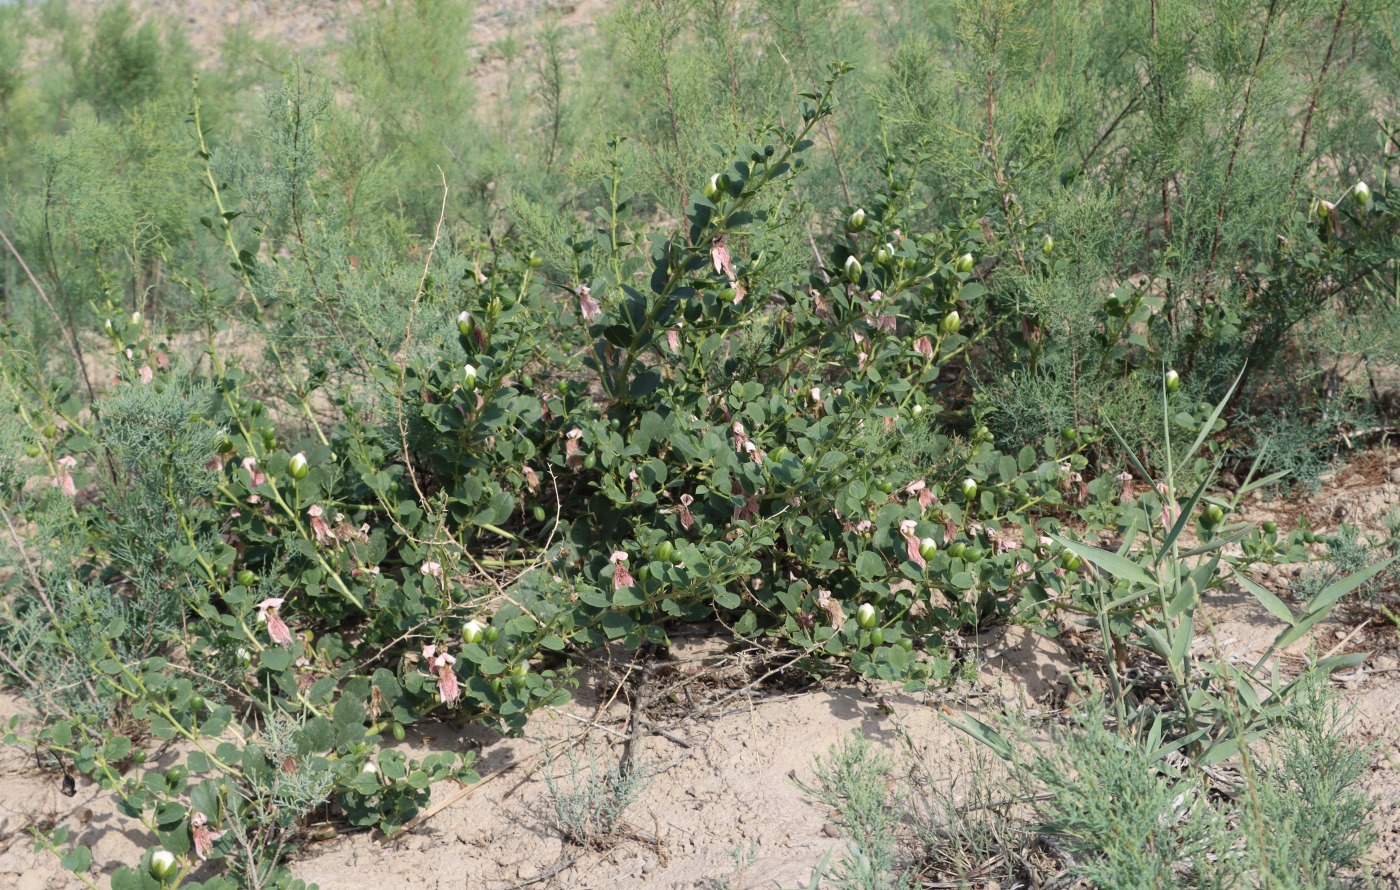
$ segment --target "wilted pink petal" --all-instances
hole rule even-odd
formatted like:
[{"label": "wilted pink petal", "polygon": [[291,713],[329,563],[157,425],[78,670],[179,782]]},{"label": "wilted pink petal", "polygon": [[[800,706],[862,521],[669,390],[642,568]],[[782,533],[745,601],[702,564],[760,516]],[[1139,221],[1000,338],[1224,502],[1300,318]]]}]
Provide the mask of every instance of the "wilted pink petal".
[{"label": "wilted pink petal", "polygon": [[900,522],[900,532],[906,541],[906,551],[908,559],[918,565],[920,569],[927,569],[927,563],[920,550],[920,541],[916,533],[917,521],[911,519]]},{"label": "wilted pink petal", "polygon": [[323,518],[316,517],[311,520],[311,527],[317,544],[321,546],[331,546],[338,543],[337,537],[328,524]]},{"label": "wilted pink petal", "polygon": [[1133,478],[1131,473],[1125,470],[1114,477],[1120,486],[1120,502],[1125,503],[1134,499]]},{"label": "wilted pink petal", "polygon": [[1156,483],[1156,489],[1163,500],[1162,517],[1164,529],[1169,530],[1176,524],[1180,515],[1180,510],[1174,499],[1170,496],[1168,488],[1165,483]]},{"label": "wilted pink petal", "polygon": [[248,456],[243,459],[241,463],[242,468],[250,474],[251,480],[251,485],[255,488],[264,484],[266,480],[265,476],[259,468],[256,457]]},{"label": "wilted pink petal", "polygon": [[288,627],[274,608],[265,613],[269,636],[273,643],[284,646],[290,646],[292,642],[292,635]]},{"label": "wilted pink petal", "polygon": [[928,336],[918,338],[915,342],[914,347],[915,352],[927,358],[932,358],[934,354],[934,349],[932,341]]},{"label": "wilted pink petal", "polygon": [[634,586],[635,582],[626,566],[627,554],[622,551],[612,553],[612,563],[614,571],[613,578],[613,590]]},{"label": "wilted pink petal", "polygon": [[582,466],[584,458],[579,440],[582,435],[582,429],[574,428],[567,433],[565,442],[566,454],[566,462],[571,469],[577,470]]},{"label": "wilted pink petal", "polygon": [[682,494],[680,498],[680,506],[679,511],[680,521],[683,527],[687,530],[691,529],[694,524],[694,519],[689,507],[694,501],[693,496],[686,494]]},{"label": "wilted pink petal", "polygon": [[742,423],[736,421],[732,426],[732,430],[734,438],[734,446],[736,451],[742,454],[749,441],[745,428]]},{"label": "wilted pink petal", "polygon": [[525,479],[528,488],[532,491],[538,491],[540,487],[540,481],[538,475],[528,464],[522,467],[522,473]]},{"label": "wilted pink petal", "polygon": [[191,819],[193,843],[198,858],[202,861],[206,861],[212,852],[213,842],[221,837],[223,833],[210,831],[207,826],[207,818],[203,813],[195,812]]},{"label": "wilted pink petal", "polygon": [[854,530],[859,534],[864,535],[869,533],[874,525],[870,519],[863,519],[855,525]]},{"label": "wilted pink petal", "polygon": [[450,665],[443,665],[437,669],[439,699],[442,703],[451,705],[456,702],[460,695],[460,689],[454,668]]},{"label": "wilted pink petal", "polygon": [[598,320],[601,315],[601,308],[597,301],[592,298],[590,289],[585,285],[579,285],[575,291],[579,299],[581,314],[586,323],[590,324]]},{"label": "wilted pink petal", "polygon": [[897,329],[897,316],[891,315],[883,315],[875,317],[874,323],[875,328],[885,333],[894,334]]},{"label": "wilted pink petal", "polygon": [[673,328],[667,331],[667,341],[669,349],[673,354],[679,354],[681,349],[680,344],[679,333],[677,329]]},{"label": "wilted pink petal", "polygon": [[731,284],[736,280],[736,275],[727,246],[727,237],[724,233],[713,237],[711,249],[711,260],[716,273],[722,273]]}]

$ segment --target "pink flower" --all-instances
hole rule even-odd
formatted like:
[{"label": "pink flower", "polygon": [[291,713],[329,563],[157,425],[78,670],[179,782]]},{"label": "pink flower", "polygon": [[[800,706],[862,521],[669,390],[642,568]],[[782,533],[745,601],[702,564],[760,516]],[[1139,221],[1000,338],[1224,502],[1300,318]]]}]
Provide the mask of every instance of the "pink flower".
[{"label": "pink flower", "polygon": [[169,356],[164,352],[162,351],[157,353],[156,359],[157,363],[157,367],[161,370],[168,370],[170,366],[170,361]]},{"label": "pink flower", "polygon": [[151,384],[154,378],[154,373],[149,365],[143,365],[138,372],[138,376],[140,381],[143,385],[147,385]]},{"label": "pink flower", "polygon": [[194,846],[198,858],[205,862],[212,851],[214,841],[220,838],[223,833],[210,831],[207,826],[207,818],[202,812],[195,812],[191,818],[191,824]]},{"label": "pink flower", "polygon": [[430,560],[423,563],[420,567],[420,574],[427,576],[432,576],[440,582],[443,580],[443,572],[441,564],[435,561]]},{"label": "pink flower", "polygon": [[917,520],[907,519],[900,522],[900,532],[906,541],[906,551],[908,559],[919,566],[921,570],[927,568],[927,563],[920,550],[920,540],[916,534]]},{"label": "pink flower", "polygon": [[1015,575],[1024,575],[1030,573],[1030,567],[1028,563],[1021,561],[1016,564],[1014,571]]},{"label": "pink flower", "polygon": [[636,583],[625,565],[629,556],[623,551],[617,551],[612,554],[611,559],[613,567],[613,586],[614,590],[632,586]]},{"label": "pink flower", "polygon": [[257,605],[259,619],[267,624],[269,636],[273,643],[283,646],[290,646],[292,642],[292,635],[288,627],[280,616],[278,611],[285,601],[281,597],[272,597],[266,599]]}]

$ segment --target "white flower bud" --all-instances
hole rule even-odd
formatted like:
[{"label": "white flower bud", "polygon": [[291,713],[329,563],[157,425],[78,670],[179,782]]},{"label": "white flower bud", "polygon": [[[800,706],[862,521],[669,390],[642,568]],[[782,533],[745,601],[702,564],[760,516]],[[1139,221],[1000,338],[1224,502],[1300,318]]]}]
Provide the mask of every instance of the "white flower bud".
[{"label": "white flower bud", "polygon": [[306,477],[309,471],[308,462],[304,454],[299,452],[290,459],[288,466],[288,472],[294,480],[300,480]]},{"label": "white flower bud", "polygon": [[478,620],[472,619],[463,627],[463,640],[468,644],[481,642],[484,636],[485,626]]},{"label": "white flower bud", "polygon": [[471,390],[475,390],[477,386],[477,368],[471,364],[466,364],[463,369],[463,380],[467,389]]},{"label": "white flower bud", "polygon": [[846,278],[853,282],[859,279],[863,271],[860,261],[854,256],[849,256],[844,263],[843,272]]},{"label": "white flower bud", "polygon": [[970,273],[974,267],[974,259],[972,253],[968,252],[958,257],[955,262],[955,271],[959,273]]},{"label": "white flower bud", "polygon": [[856,617],[857,626],[866,629],[872,628],[876,624],[877,618],[877,613],[875,607],[869,603],[861,603],[857,610]]},{"label": "white flower bud", "polygon": [[460,334],[464,336],[469,336],[472,332],[474,325],[473,319],[469,311],[463,310],[457,317],[457,326]]},{"label": "white flower bud", "polygon": [[713,200],[718,196],[721,190],[721,181],[720,183],[721,174],[715,174],[709,179],[704,187],[703,192],[706,198]]},{"label": "white flower bud", "polygon": [[176,857],[170,852],[163,849],[158,849],[153,852],[150,863],[150,871],[152,875],[163,882],[175,874],[177,869]]},{"label": "white flower bud", "polygon": [[849,232],[859,232],[865,229],[866,223],[866,215],[863,209],[859,208],[852,212],[848,219],[846,227]]},{"label": "white flower bud", "polygon": [[1353,188],[1353,197],[1357,204],[1363,205],[1369,202],[1371,197],[1371,191],[1368,185],[1363,181],[1358,181]]}]

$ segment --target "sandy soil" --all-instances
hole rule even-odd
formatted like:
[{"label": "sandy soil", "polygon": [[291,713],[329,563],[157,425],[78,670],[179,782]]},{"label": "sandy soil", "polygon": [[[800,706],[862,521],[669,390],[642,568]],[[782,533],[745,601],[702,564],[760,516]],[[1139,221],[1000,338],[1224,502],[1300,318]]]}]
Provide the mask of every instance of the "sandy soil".
[{"label": "sandy soil", "polygon": [[[858,729],[884,749],[896,750],[904,733],[923,751],[933,774],[954,776],[969,755],[964,740],[941,716],[945,709],[985,713],[1004,706],[1037,708],[1042,714],[1062,705],[1074,661],[1057,643],[1011,627],[967,642],[979,672],[948,691],[909,696],[888,685],[832,684],[797,692],[781,683],[740,691],[762,669],[725,650],[715,636],[678,640],[672,656],[647,683],[659,692],[642,712],[667,735],[650,734],[638,754],[657,774],[627,816],[631,837],[605,850],[588,850],[563,841],[556,829],[540,767],[542,750],[588,732],[593,751],[615,758],[628,723],[629,705],[602,667],[587,669],[575,699],[565,708],[535,715],[522,739],[501,738],[477,729],[436,725],[404,744],[420,752],[449,748],[478,750],[483,782],[465,789],[449,783],[434,789],[434,813],[416,828],[390,841],[364,833],[309,844],[292,863],[296,875],[330,890],[365,887],[485,888],[496,890],[527,885],[546,888],[765,888],[801,886],[824,856],[837,857],[843,845],[823,808],[805,798],[796,781],[810,781],[813,759]],[[1362,607],[1320,627],[1281,658],[1285,672],[1296,669],[1305,646],[1371,654],[1363,667],[1335,679],[1355,713],[1353,737],[1375,747],[1365,786],[1376,797],[1374,867],[1380,886],[1400,885],[1400,630]],[[76,887],[47,853],[33,853],[23,830],[30,825],[68,825],[80,842],[93,845],[95,877],[135,858],[145,842],[138,827],[114,812],[108,796],[83,779],[74,798],[60,796],[57,775],[39,772],[25,753],[7,749],[0,757],[0,887],[41,890]],[[1400,481],[1389,481],[1400,457],[1373,450],[1335,476],[1319,498],[1257,505],[1256,516],[1308,514],[1323,529],[1342,521],[1377,528],[1384,511],[1400,501]],[[1227,591],[1208,600],[1199,646],[1216,648],[1227,657],[1244,659],[1265,649],[1279,627],[1248,595]],[[1280,567],[1265,579],[1284,595],[1295,567]],[[15,699],[0,697],[0,717],[15,711]]]}]

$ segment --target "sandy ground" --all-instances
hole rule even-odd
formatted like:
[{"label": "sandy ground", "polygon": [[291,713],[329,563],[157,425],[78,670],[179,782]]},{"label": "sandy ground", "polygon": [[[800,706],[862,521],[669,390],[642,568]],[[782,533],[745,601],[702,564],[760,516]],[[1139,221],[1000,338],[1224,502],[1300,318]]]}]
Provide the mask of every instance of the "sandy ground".
[{"label": "sandy ground", "polygon": [[[538,768],[543,747],[581,736],[594,718],[589,742],[602,759],[617,756],[630,708],[602,668],[585,670],[577,696],[567,707],[534,716],[522,739],[437,724],[404,742],[415,751],[476,749],[484,781],[466,790],[450,783],[434,789],[434,806],[449,802],[415,829],[391,841],[361,833],[311,843],[293,861],[294,874],[327,890],[368,887],[481,888],[499,890],[527,884],[545,888],[768,888],[803,886],[824,856],[838,857],[843,846],[827,812],[806,798],[796,782],[811,780],[814,758],[858,729],[882,748],[896,751],[906,731],[935,775],[955,776],[969,755],[963,737],[940,716],[946,708],[982,713],[1006,705],[1047,711],[1061,705],[1074,661],[1054,642],[1011,627],[968,641],[980,671],[948,690],[916,696],[873,684],[828,684],[801,692],[777,685],[736,694],[757,671],[710,636],[680,640],[648,685],[662,691],[698,674],[705,682],[650,701],[644,712],[670,735],[647,735],[639,752],[656,776],[627,814],[631,837],[605,850],[586,850],[563,840],[554,826],[549,796]],[[1400,885],[1400,630],[1359,607],[1320,627],[1282,657],[1285,672],[1298,666],[1305,646],[1371,654],[1364,666],[1335,680],[1355,716],[1351,734],[1374,748],[1365,784],[1378,803],[1373,818],[1378,840],[1371,856],[1379,887]],[[39,772],[24,752],[0,751],[0,887],[41,890],[78,887],[47,853],[34,853],[23,830],[32,825],[68,825],[78,840],[94,847],[94,877],[135,859],[145,842],[137,826],[114,812],[109,797],[83,779],[73,799],[59,795],[57,775]],[[1317,498],[1257,505],[1257,517],[1307,515],[1322,529],[1341,521],[1376,528],[1384,511],[1400,501],[1400,479],[1389,481],[1400,457],[1373,450],[1330,480],[1327,492]],[[1248,595],[1228,591],[1209,598],[1198,646],[1217,647],[1226,657],[1243,658],[1263,651],[1279,627]],[[1266,581],[1283,593],[1293,566],[1269,571]],[[687,690],[709,700],[711,717],[685,706]],[[15,699],[0,697],[0,717],[14,711]]]}]

